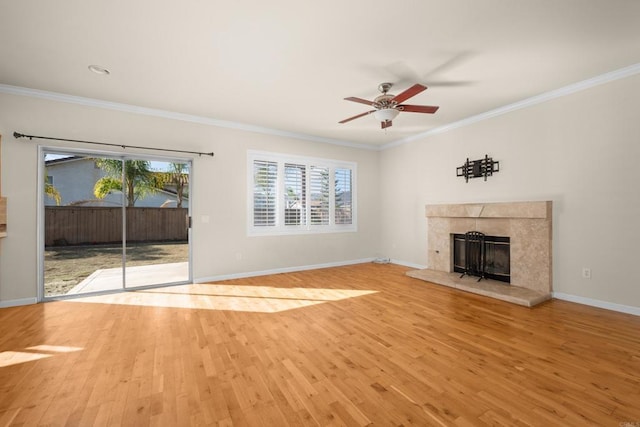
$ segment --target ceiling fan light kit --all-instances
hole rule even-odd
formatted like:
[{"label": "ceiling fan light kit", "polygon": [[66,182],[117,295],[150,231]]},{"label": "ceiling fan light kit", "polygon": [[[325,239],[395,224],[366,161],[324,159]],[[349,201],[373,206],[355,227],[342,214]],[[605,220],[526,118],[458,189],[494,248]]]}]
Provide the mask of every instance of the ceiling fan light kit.
[{"label": "ceiling fan light kit", "polygon": [[379,84],[378,89],[382,94],[371,101],[360,98],[354,97],[343,98],[346,100],[369,105],[376,109],[345,119],[338,123],[345,123],[372,113],[376,119],[381,122],[382,129],[392,126],[392,122],[398,115],[402,111],[407,112],[424,113],[433,114],[438,110],[438,106],[407,105],[401,103],[408,99],[424,91],[427,87],[417,83],[398,95],[387,94],[393,84],[388,82]]},{"label": "ceiling fan light kit", "polygon": [[376,119],[377,120],[381,122],[387,121],[391,121],[397,117],[399,113],[400,112],[396,109],[390,108],[386,108],[384,109],[376,110],[373,114]]}]

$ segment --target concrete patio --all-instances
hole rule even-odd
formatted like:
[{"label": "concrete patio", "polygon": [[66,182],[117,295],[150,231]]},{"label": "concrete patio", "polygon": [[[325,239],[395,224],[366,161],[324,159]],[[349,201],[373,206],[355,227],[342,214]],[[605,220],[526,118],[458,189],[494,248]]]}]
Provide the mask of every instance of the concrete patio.
[{"label": "concrete patio", "polygon": [[[156,264],[150,265],[127,267],[126,272],[126,288],[130,288],[153,285],[158,285],[172,283],[185,282],[189,280],[188,262],[181,262],[179,263]],[[66,293],[66,295],[83,294],[88,293],[122,289],[123,275],[122,268],[98,269]]]}]

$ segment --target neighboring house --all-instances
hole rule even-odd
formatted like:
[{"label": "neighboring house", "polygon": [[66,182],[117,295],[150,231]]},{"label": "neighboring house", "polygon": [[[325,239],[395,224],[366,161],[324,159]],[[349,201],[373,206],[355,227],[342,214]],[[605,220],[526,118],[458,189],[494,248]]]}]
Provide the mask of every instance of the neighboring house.
[{"label": "neighboring house", "polygon": [[[110,207],[122,205],[122,194],[118,191],[114,191],[103,199],[97,199],[94,194],[94,184],[106,175],[105,171],[96,165],[94,158],[78,156],[72,156],[45,161],[46,181],[57,189],[61,197],[60,206],[89,206]],[[167,185],[164,189],[136,200],[135,207],[168,207],[175,208],[177,204],[177,197],[175,191],[175,186]],[[45,196],[45,206],[56,206],[56,200]],[[183,207],[187,207],[188,198],[183,196]]]}]

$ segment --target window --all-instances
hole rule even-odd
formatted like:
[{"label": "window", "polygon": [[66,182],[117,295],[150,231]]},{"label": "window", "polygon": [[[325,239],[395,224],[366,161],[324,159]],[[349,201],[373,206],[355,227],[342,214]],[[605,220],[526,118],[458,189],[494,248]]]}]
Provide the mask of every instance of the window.
[{"label": "window", "polygon": [[335,203],[336,207],[335,212],[335,220],[336,224],[351,224],[353,219],[352,212],[352,173],[351,169],[338,168],[335,173],[336,180],[335,189]]},{"label": "window", "polygon": [[310,166],[310,173],[309,181],[310,199],[311,225],[328,225],[330,221],[329,220],[330,209],[329,202],[329,169],[315,166]]},{"label": "window", "polygon": [[253,175],[254,179],[253,192],[253,225],[257,227],[266,226],[272,226],[276,225],[276,194],[277,172],[277,163],[268,161],[255,161],[253,164]]},{"label": "window", "polygon": [[285,212],[284,221],[285,225],[306,225],[306,189],[305,185],[306,181],[306,165],[285,163],[284,168],[285,173],[284,184],[284,190]]},{"label": "window", "polygon": [[355,198],[355,163],[251,151],[248,154],[249,188],[249,235],[256,235],[356,231]]}]

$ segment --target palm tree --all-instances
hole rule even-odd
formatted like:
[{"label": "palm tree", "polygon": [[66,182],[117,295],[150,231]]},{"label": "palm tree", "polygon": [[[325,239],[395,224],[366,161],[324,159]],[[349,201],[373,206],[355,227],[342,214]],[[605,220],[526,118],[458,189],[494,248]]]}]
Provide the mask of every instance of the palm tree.
[{"label": "palm tree", "polygon": [[47,180],[46,173],[45,174],[45,181],[44,192],[46,196],[55,200],[56,201],[56,205],[60,205],[61,201],[61,196],[59,192],[54,186],[54,185]]},{"label": "palm tree", "polygon": [[175,185],[176,190],[177,208],[181,208],[183,203],[184,193],[189,181],[188,168],[186,163],[169,163],[168,172],[162,174],[162,179],[165,184]]},{"label": "palm tree", "polygon": [[142,160],[130,160],[124,161],[124,186],[122,181],[123,169],[123,161],[114,159],[95,159],[96,165],[107,173],[107,176],[99,179],[94,186],[94,194],[98,199],[102,199],[113,191],[122,191],[126,188],[127,203],[127,207],[133,207],[138,199],[143,198],[158,191],[162,186],[161,180],[150,168],[150,162]]}]

